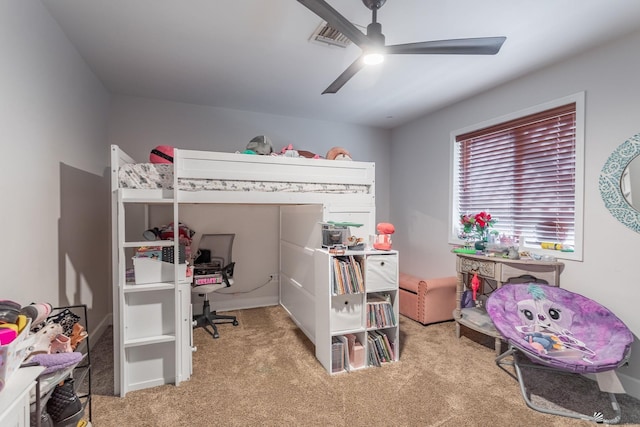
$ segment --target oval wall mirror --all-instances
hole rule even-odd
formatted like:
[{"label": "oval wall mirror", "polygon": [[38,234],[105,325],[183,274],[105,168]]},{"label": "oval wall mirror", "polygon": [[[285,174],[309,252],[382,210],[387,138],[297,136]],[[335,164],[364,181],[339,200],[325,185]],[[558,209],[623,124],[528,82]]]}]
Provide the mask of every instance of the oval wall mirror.
[{"label": "oval wall mirror", "polygon": [[640,142],[640,133],[633,136],[620,145],[610,156],[602,169],[599,179],[599,187],[602,199],[610,213],[623,224],[635,231],[640,233],[640,187]]}]

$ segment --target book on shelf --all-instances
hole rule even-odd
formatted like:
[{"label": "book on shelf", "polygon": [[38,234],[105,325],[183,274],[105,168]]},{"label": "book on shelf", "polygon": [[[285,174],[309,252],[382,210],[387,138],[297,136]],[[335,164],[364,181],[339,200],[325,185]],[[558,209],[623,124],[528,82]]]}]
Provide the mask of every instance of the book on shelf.
[{"label": "book on shelf", "polygon": [[342,370],[350,371],[350,364],[348,348],[348,340],[346,336],[335,336],[332,340],[332,372],[334,373],[344,371]]},{"label": "book on shelf", "polygon": [[354,256],[337,256],[333,258],[333,283],[332,290],[335,295],[363,293],[364,291],[364,282],[360,264]]},{"label": "book on shelf", "polygon": [[354,272],[355,278],[357,284],[357,288],[360,293],[364,293],[364,281],[362,271],[362,267],[361,265],[355,257],[351,255],[349,258],[351,263],[353,272]]},{"label": "book on shelf", "polygon": [[343,344],[343,364],[345,368],[346,371],[350,371],[351,366],[350,361],[348,349],[348,341],[347,337],[343,336],[339,336],[338,338]]},{"label": "book on shelf", "polygon": [[369,333],[367,336],[367,362],[369,366],[373,366],[378,367],[382,365],[380,360],[378,351],[376,350],[376,346],[373,338]]},{"label": "book on shelf", "polygon": [[344,336],[346,337],[348,345],[349,362],[353,365],[353,352],[355,344],[357,340],[356,335],[351,333],[349,334],[345,334]]},{"label": "book on shelf", "polygon": [[374,293],[367,295],[367,327],[383,328],[388,327],[395,326],[396,322],[393,306],[391,302],[391,297],[389,294]]},{"label": "book on shelf", "polygon": [[386,334],[380,331],[370,331],[367,338],[369,345],[369,352],[372,353],[375,358],[379,363],[383,363],[390,362],[394,360],[394,350]]},{"label": "book on shelf", "polygon": [[344,369],[344,346],[342,342],[338,340],[334,337],[332,344],[332,358],[331,369],[332,373],[342,372]]}]

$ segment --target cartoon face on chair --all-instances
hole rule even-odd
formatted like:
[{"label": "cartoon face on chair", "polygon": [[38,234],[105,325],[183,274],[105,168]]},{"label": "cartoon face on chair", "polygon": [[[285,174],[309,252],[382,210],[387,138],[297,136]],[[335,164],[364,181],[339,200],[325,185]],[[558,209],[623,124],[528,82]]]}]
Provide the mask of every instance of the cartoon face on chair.
[{"label": "cartoon face on chair", "polygon": [[587,362],[589,357],[595,356],[594,352],[572,334],[571,329],[575,315],[574,311],[560,303],[549,300],[538,286],[533,285],[529,288],[533,298],[521,300],[517,302],[518,317],[522,320],[522,324],[515,327],[529,344],[541,354],[547,354],[554,351],[554,357],[573,359],[583,359]]},{"label": "cartoon face on chair", "polygon": [[542,300],[527,299],[517,303],[519,315],[523,322],[523,327],[530,328],[530,331],[548,331],[556,333],[564,333],[569,331],[573,320],[574,312],[569,309],[546,299]]}]

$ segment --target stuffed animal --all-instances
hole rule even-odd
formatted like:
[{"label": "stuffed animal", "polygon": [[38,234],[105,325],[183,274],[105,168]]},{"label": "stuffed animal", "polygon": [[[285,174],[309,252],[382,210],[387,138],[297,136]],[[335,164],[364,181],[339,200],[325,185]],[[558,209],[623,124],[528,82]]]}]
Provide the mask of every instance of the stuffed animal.
[{"label": "stuffed animal", "polygon": [[321,157],[316,154],[309,151],[303,150],[298,150],[294,149],[292,143],[282,148],[279,154],[286,157],[300,157],[317,159]]},{"label": "stuffed animal", "polygon": [[345,149],[341,147],[333,147],[327,152],[326,157],[326,159],[331,160],[352,160],[350,153]]},{"label": "stuffed animal", "polygon": [[307,158],[318,159],[322,157],[317,154],[313,153],[309,151],[303,150],[298,150],[298,152],[301,157]]},{"label": "stuffed animal", "polygon": [[174,147],[166,145],[160,145],[151,150],[150,157],[150,163],[159,164],[172,164],[174,156]]},{"label": "stuffed animal", "polygon": [[395,233],[395,227],[390,223],[379,223],[377,226],[377,230],[378,234],[375,236],[375,240],[373,246],[375,249],[382,250],[391,250],[392,246],[391,234]]},{"label": "stuffed animal", "polygon": [[246,148],[245,153],[249,150],[259,155],[270,155],[273,151],[273,146],[271,140],[267,136],[261,135],[253,138],[248,144]]},{"label": "stuffed animal", "polygon": [[299,153],[297,150],[293,149],[293,145],[289,143],[289,145],[282,148],[280,152],[280,155],[286,157],[300,157]]}]

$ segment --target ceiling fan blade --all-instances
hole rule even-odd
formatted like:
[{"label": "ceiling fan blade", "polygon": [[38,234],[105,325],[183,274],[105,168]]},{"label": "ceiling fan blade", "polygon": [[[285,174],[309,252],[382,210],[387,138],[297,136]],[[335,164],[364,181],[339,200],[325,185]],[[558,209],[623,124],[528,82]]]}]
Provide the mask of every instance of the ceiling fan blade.
[{"label": "ceiling fan blade", "polygon": [[322,94],[331,93],[335,93],[349,80],[359,71],[364,67],[364,63],[361,55],[333,82],[322,92]]},{"label": "ceiling fan blade", "polygon": [[362,48],[370,43],[370,42],[366,35],[327,3],[323,0],[297,0],[302,4],[328,23],[328,25],[343,34],[355,44]]},{"label": "ceiling fan blade", "polygon": [[475,38],[442,40],[412,43],[386,46],[385,51],[390,54],[454,54],[477,55],[494,55],[498,53],[506,38],[501,36],[499,37]]}]

